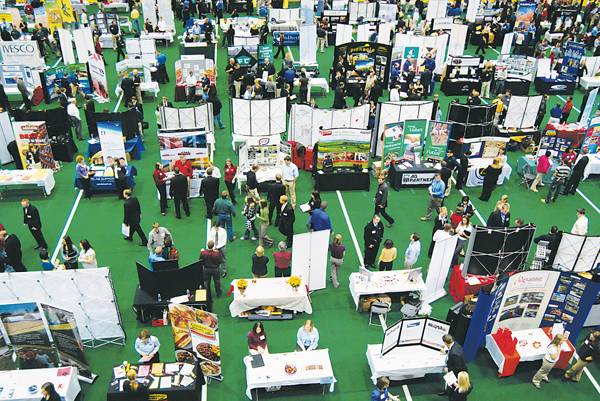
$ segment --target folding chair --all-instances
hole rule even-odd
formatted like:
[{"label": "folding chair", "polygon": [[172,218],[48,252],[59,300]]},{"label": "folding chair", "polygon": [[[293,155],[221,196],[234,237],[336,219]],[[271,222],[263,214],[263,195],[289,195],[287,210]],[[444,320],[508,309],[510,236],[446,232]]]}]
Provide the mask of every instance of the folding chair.
[{"label": "folding chair", "polygon": [[381,314],[383,317],[385,323],[387,319],[387,315],[390,310],[390,304],[386,303],[387,302],[376,301],[371,304],[370,310],[369,325],[380,326],[381,326],[381,324],[373,323],[372,322],[373,315],[377,315],[378,319]]}]

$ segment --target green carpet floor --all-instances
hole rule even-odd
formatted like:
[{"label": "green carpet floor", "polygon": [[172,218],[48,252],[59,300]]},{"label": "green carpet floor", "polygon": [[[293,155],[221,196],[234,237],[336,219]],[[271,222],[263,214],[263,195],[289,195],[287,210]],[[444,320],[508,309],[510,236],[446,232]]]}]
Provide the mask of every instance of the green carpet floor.
[{"label": "green carpet floor", "polygon": [[[346,261],[342,269],[340,289],[328,288],[312,294],[313,319],[321,334],[320,348],[329,348],[337,383],[334,393],[323,396],[316,392],[290,391],[260,396],[269,399],[310,400],[324,398],[332,400],[356,401],[368,399],[372,385],[365,353],[367,344],[381,343],[382,329],[368,325],[368,315],[356,312],[348,288],[348,275],[357,269],[358,257],[350,236],[353,229],[362,250],[362,228],[370,220],[376,183],[373,178],[370,192],[323,193],[322,197],[329,202],[328,210],[336,233],[341,234],[347,247]],[[67,234],[75,240],[87,238],[97,252],[99,266],[110,266],[127,340],[125,347],[111,345],[85,351],[93,369],[99,376],[94,385],[83,385],[87,401],[104,401],[112,367],[124,360],[137,360],[133,345],[137,332],[144,327],[137,322],[131,307],[137,282],[135,260],[145,262],[148,250],[123,240],[121,235],[122,205],[116,196],[106,195],[80,201]],[[180,221],[175,220],[172,208],[166,217],[161,217],[152,176],[153,163],[159,159],[153,98],[145,98],[144,108],[149,127],[145,132],[146,151],[142,160],[132,162],[137,169],[135,193],[142,205],[142,226],[149,231],[153,220],[170,229],[184,265],[196,259],[206,240],[206,224],[204,204],[200,198],[191,201],[191,217]],[[469,365],[475,390],[469,399],[480,401],[533,400],[542,398],[546,401],[598,399],[599,394],[587,377],[578,384],[562,384],[556,371],[551,376],[553,382],[536,391],[529,381],[539,363],[523,363],[514,377],[497,379],[495,366],[485,350],[481,350],[476,360]],[[502,194],[510,195],[511,216],[537,223],[540,234],[556,223],[563,230],[570,230],[578,207],[587,207],[591,233],[600,233],[600,215],[580,196],[560,197],[555,205],[545,206],[539,201],[546,193],[534,194],[519,185],[520,179],[516,173],[517,153],[509,153],[509,159],[514,171],[509,182],[497,189],[488,204],[477,200],[480,188],[466,188],[480,214],[486,218]],[[230,318],[228,307],[231,300],[224,296],[215,300],[214,311],[219,314],[224,381],[211,383],[208,390],[208,399],[218,401],[244,400],[246,383],[242,358],[247,352],[246,333],[252,326],[246,320]],[[385,237],[393,239],[402,253],[406,248],[410,232],[420,232],[423,238],[422,247],[426,251],[430,240],[431,224],[419,221],[426,208],[427,194],[426,189],[405,189],[390,193],[388,212],[398,220],[395,226],[385,231]],[[73,187],[74,163],[65,163],[62,171],[55,175],[56,187],[49,198],[32,197],[32,202],[39,208],[44,224],[43,231],[53,251],[68,217],[77,194]],[[22,238],[24,261],[30,270],[40,269],[33,239],[23,224],[18,196],[0,202],[0,222]],[[230,105],[227,94],[225,72],[226,50],[218,48],[218,90],[224,105],[223,116],[226,128],[216,131],[215,165],[222,167],[226,158],[238,159],[230,147]],[[300,316],[292,321],[266,323],[270,352],[286,352],[294,349],[296,331],[306,316]],[[226,290],[230,279],[250,276],[250,258],[256,244],[251,241],[236,241],[228,247],[229,276],[222,284]],[[435,395],[441,386],[438,376],[407,382],[410,394],[415,401],[443,399]],[[171,84],[161,85],[160,96],[174,97],[174,62],[180,58],[177,46],[160,48],[167,56]],[[172,359],[174,347],[169,327],[150,329],[162,342],[161,355],[164,361]],[[600,206],[600,181],[595,178],[581,183],[580,190],[591,200]],[[308,173],[302,172],[297,188],[299,202],[307,200],[312,189],[312,179]],[[116,57],[112,50],[105,50],[110,87],[118,80],[114,68]],[[433,316],[444,319],[452,299],[446,297],[433,304]],[[330,47],[317,58],[324,72],[332,63],[334,49]],[[334,98],[330,95],[315,97],[320,108],[329,108]],[[296,232],[305,231],[305,216],[297,213]],[[454,190],[446,203],[451,209],[459,200],[461,195]],[[238,216],[234,223],[236,234],[241,235],[242,221]],[[417,264],[426,268],[429,262],[424,251]],[[388,316],[388,323],[399,320],[399,311]],[[397,384],[391,389],[405,399],[401,386]],[[598,366],[590,366],[591,373],[600,379]],[[269,234],[277,241],[283,237],[274,229]],[[578,108],[583,94],[577,90],[575,103]],[[449,99],[441,95],[445,115]],[[79,142],[80,153],[85,153],[86,142]],[[348,213],[350,224],[345,223],[344,207]],[[116,99],[111,99],[110,108],[115,107]],[[553,96],[549,104],[560,101]],[[291,48],[297,58],[298,48]]]}]

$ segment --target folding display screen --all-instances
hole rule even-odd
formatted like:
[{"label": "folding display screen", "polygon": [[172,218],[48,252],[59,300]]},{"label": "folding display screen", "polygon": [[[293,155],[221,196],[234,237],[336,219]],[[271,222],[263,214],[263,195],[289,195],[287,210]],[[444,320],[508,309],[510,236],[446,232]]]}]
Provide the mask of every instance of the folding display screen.
[{"label": "folding display screen", "polygon": [[233,133],[238,135],[255,136],[264,136],[281,134],[286,131],[286,97],[264,100],[258,100],[232,99],[232,119]]},{"label": "folding display screen", "polygon": [[553,267],[559,270],[577,272],[583,272],[596,269],[600,261],[600,236],[583,236],[566,233],[562,233],[561,239],[554,260]]},{"label": "folding display screen", "polygon": [[202,129],[210,132],[214,132],[214,120],[211,103],[206,104],[191,108],[180,108],[160,107],[160,117],[163,129]]},{"label": "folding display screen", "polygon": [[151,271],[138,262],[136,262],[138,276],[140,288],[153,296],[157,296],[161,293],[161,298],[165,299],[186,294],[186,290],[192,291],[204,285],[202,266],[199,261],[177,270],[155,271]]},{"label": "folding display screen", "polygon": [[504,123],[504,128],[527,128],[534,127],[541,104],[543,96],[512,96],[508,108]]},{"label": "folding display screen", "polygon": [[395,348],[405,346],[422,346],[436,350],[441,350],[444,346],[442,339],[443,335],[448,334],[450,328],[450,324],[444,321],[428,317],[408,319],[401,320],[386,329],[382,344],[381,355],[384,356]]}]

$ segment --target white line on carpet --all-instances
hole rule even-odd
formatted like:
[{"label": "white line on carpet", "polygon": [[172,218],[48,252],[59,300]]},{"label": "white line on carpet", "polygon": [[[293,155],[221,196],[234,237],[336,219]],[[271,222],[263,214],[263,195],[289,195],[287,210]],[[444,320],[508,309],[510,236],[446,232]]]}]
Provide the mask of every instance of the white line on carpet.
[{"label": "white line on carpet", "polygon": [[407,401],[411,401],[413,400],[410,393],[407,385],[403,385],[402,388]]},{"label": "white line on carpet", "polygon": [[575,191],[581,196],[594,208],[597,213],[600,213],[600,209],[585,195],[578,189]]},{"label": "white line on carpet", "polygon": [[[473,204],[473,209],[475,214],[484,226],[485,224],[486,226],[486,222],[481,215],[475,205],[471,199],[472,206]],[[461,189],[459,189],[459,191],[462,195],[463,196],[469,196]],[[451,177],[452,182],[456,185],[456,181],[454,177]]]},{"label": "white line on carpet", "polygon": [[78,194],[72,207],[68,218],[60,235],[58,239],[57,244],[50,260],[54,262],[57,257],[62,244],[62,239],[67,233],[77,208],[80,202],[81,198],[83,194],[83,190],[79,190]]},{"label": "white line on carpet", "polygon": [[53,65],[51,68],[55,68],[60,62],[61,60],[62,62],[62,57],[58,57],[60,58],[58,59],[57,60]]},{"label": "white line on carpet", "polygon": [[[588,377],[592,384],[595,388],[598,393],[600,393],[600,386],[596,380],[592,375],[587,367],[584,367],[583,370],[587,377]],[[576,351],[574,354],[574,356],[578,361],[579,359],[579,357]]]},{"label": "white line on carpet", "polygon": [[362,253],[360,248],[350,219],[341,193],[338,189],[336,192],[338,197],[339,202],[341,207],[348,227],[357,255],[358,259],[360,263],[360,266],[364,266],[364,261]]},{"label": "white line on carpet", "polygon": [[[563,97],[559,95],[556,95],[556,97],[557,97],[563,101],[564,102],[566,102],[566,99]],[[581,111],[580,109],[575,106],[573,106],[573,109],[580,113]]]}]

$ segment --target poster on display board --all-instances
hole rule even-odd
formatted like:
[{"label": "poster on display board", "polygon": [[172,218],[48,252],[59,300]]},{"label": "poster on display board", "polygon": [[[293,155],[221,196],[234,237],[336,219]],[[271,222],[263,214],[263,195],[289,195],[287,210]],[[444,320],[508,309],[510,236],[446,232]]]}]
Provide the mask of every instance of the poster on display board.
[{"label": "poster on display board", "polygon": [[389,82],[391,54],[392,48],[390,45],[370,42],[353,42],[340,45],[335,47],[334,63],[342,57],[348,65],[350,70],[354,70],[360,75],[366,75],[372,68],[376,75],[386,88]]},{"label": "poster on display board", "polygon": [[600,117],[596,117],[591,120],[587,130],[586,135],[582,148],[587,148],[589,154],[594,154],[599,152],[600,140]]},{"label": "poster on display board", "polygon": [[585,48],[584,44],[570,41],[564,45],[564,52],[560,69],[559,74],[559,78],[568,79],[576,79],[578,75],[578,72],[581,61],[585,55]]},{"label": "poster on display board", "polygon": [[404,143],[403,139],[404,135],[404,122],[397,122],[399,123],[386,124],[383,133],[383,158],[384,162],[382,167],[384,171],[389,169],[390,165],[394,162],[401,159],[404,154]]},{"label": "poster on display board", "polygon": [[419,317],[421,318],[405,319],[401,320],[386,329],[382,343],[381,355],[383,356],[397,347],[418,345],[437,350],[442,350],[445,346],[442,339],[444,335],[449,333],[450,328],[450,324],[444,321],[427,317]]},{"label": "poster on display board", "polygon": [[402,329],[399,336],[398,344],[399,346],[406,345],[413,345],[420,344],[423,333],[425,326],[425,319],[412,319],[410,320],[404,320],[403,322]]},{"label": "poster on display board", "polygon": [[200,130],[159,130],[158,136],[160,151],[160,155],[162,162],[172,162],[178,160],[180,155],[184,155],[186,160],[190,160],[193,166],[203,169],[208,165],[209,159],[209,152],[207,140],[207,135],[206,131]]},{"label": "poster on display board", "polygon": [[275,31],[271,34],[273,34],[273,39],[272,43],[274,47],[279,45],[279,39],[283,34],[284,40],[284,46],[292,46],[299,45],[300,41],[300,31]]},{"label": "poster on display board", "polygon": [[13,354],[12,350],[8,347],[7,343],[3,336],[4,335],[0,335],[0,371],[16,370],[16,365],[13,359]]},{"label": "poster on display board", "polygon": [[195,364],[197,360],[204,375],[217,379],[221,377],[221,368],[220,349],[218,331],[218,315],[185,305],[171,303],[168,307],[169,309],[169,317],[172,328],[175,347],[175,354],[177,362],[183,362]]},{"label": "poster on display board", "polygon": [[274,61],[273,54],[273,46],[269,45],[259,45],[258,48],[258,61],[259,65],[265,64],[264,63],[267,58],[272,62]]},{"label": "poster on display board", "polygon": [[355,135],[347,134],[330,138],[326,137],[322,137],[317,143],[318,148],[317,159],[317,168],[322,170],[324,157],[328,154],[332,159],[334,168],[354,168],[365,169],[368,167],[370,146],[370,138],[367,138],[363,135]]},{"label": "poster on display board", "polygon": [[426,321],[421,342],[421,344],[426,346],[437,350],[441,350],[445,348],[445,345],[443,341],[443,336],[449,333],[450,329],[450,325],[446,322],[428,317]]},{"label": "poster on display board", "polygon": [[518,3],[516,14],[516,20],[514,30],[516,32],[525,31],[529,31],[529,25],[533,22],[535,13],[537,6],[536,2],[532,1],[522,1]]},{"label": "poster on display board", "polygon": [[34,91],[35,85],[33,74],[30,67],[22,65],[14,65],[0,64],[1,83],[5,88],[16,88],[17,84],[17,79],[22,78],[31,93]]},{"label": "poster on display board", "polygon": [[49,138],[45,122],[35,121],[13,122],[13,129],[19,152],[24,169],[55,169],[55,163]]},{"label": "poster on display board", "polygon": [[40,56],[40,54],[37,41],[26,40],[28,41],[20,41],[0,42],[0,53],[2,56],[2,60],[4,64],[28,66],[34,68],[45,66],[44,58]]},{"label": "poster on display board", "polygon": [[249,137],[241,148],[239,154],[240,158],[239,163],[240,166],[248,167],[253,165],[266,166],[275,166],[280,164],[280,158],[281,140],[279,135],[272,135],[274,136],[254,137]]},{"label": "poster on display board", "polygon": [[102,121],[97,123],[97,127],[99,139],[101,147],[103,160],[105,165],[108,166],[113,164],[109,162],[109,158],[115,160],[123,158],[126,160],[126,155],[123,136],[122,125],[121,121]]},{"label": "poster on display board", "polygon": [[84,94],[92,94],[92,89],[86,64],[80,63],[51,68],[45,71],[43,77],[43,81],[45,93],[44,93],[46,101],[50,101],[58,97],[56,89],[63,86],[65,82],[72,83],[77,83]]},{"label": "poster on display board", "polygon": [[100,98],[105,100],[109,100],[108,86],[106,72],[105,68],[104,61],[101,55],[94,53],[88,57],[88,62],[90,77],[94,94]]},{"label": "poster on display board", "polygon": [[443,160],[446,155],[447,144],[450,136],[451,124],[446,122],[434,121],[430,121],[429,124],[428,135],[426,136],[424,152],[424,158],[438,161]]}]

